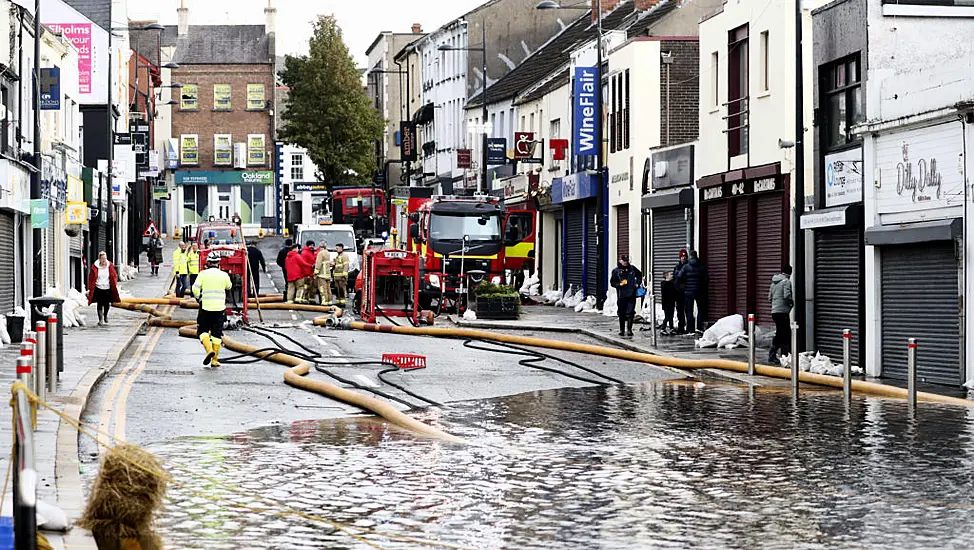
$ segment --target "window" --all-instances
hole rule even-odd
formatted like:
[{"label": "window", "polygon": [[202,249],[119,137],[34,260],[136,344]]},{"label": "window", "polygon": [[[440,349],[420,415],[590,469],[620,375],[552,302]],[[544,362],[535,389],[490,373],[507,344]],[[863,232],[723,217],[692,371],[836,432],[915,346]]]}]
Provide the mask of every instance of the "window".
[{"label": "window", "polygon": [[209,213],[208,206],[208,186],[202,185],[182,185],[183,197],[183,215],[185,223],[200,223],[208,218]]},{"label": "window", "polygon": [[291,154],[291,168],[290,170],[291,180],[297,182],[303,181],[304,175],[303,155],[299,154]]},{"label": "window", "polygon": [[530,237],[534,232],[534,217],[533,213],[511,213],[508,217],[505,238],[505,244],[509,246],[517,244]]},{"label": "window", "polygon": [[250,134],[248,137],[248,159],[247,164],[250,165],[263,166],[266,162],[265,139],[265,134]]},{"label": "window", "polygon": [[728,51],[728,85],[727,116],[728,156],[733,157],[746,154],[748,150],[748,26],[745,25],[729,32]]},{"label": "window", "polygon": [[247,110],[265,110],[265,90],[263,84],[248,84],[247,89]]},{"label": "window", "polygon": [[260,223],[261,218],[265,216],[265,210],[266,184],[242,184],[240,187],[241,201],[241,210],[240,214],[242,223]]},{"label": "window", "polygon": [[711,104],[713,108],[719,107],[719,70],[718,53],[714,51],[711,56],[711,69],[710,73],[711,79]]},{"label": "window", "polygon": [[630,146],[630,72],[627,68],[625,72],[624,93],[623,116],[623,128],[624,136],[623,147],[627,150]]},{"label": "window", "polygon": [[233,165],[233,155],[232,134],[216,134],[214,137],[214,164],[220,166]]},{"label": "window", "polygon": [[824,66],[820,70],[820,88],[823,92],[822,102],[823,126],[823,141],[826,149],[840,147],[856,140],[850,129],[863,120],[861,81],[859,58],[858,54]]},{"label": "window", "polygon": [[213,109],[216,111],[230,111],[232,107],[232,89],[230,84],[214,84],[214,104]]},{"label": "window", "polygon": [[760,60],[761,64],[760,83],[760,90],[765,92],[770,90],[769,65],[769,31],[763,31],[760,35]]},{"label": "window", "polygon": [[180,165],[199,165],[198,135],[194,135],[182,134],[180,142]]},{"label": "window", "polygon": [[617,150],[617,129],[616,122],[618,115],[618,109],[616,92],[617,84],[617,75],[613,75],[610,79],[609,85],[610,91],[610,109],[608,119],[609,117],[609,139],[610,153],[615,153]]},{"label": "window", "polygon": [[198,85],[194,84],[184,84],[180,91],[181,98],[180,105],[180,110],[198,110],[198,98],[199,94]]}]

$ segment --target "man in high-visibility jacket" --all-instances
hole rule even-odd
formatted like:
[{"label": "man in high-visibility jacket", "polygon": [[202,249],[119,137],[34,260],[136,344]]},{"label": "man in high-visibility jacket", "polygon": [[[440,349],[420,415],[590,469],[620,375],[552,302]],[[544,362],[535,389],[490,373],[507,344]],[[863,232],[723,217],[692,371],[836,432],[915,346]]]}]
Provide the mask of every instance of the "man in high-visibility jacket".
[{"label": "man in high-visibility jacket", "polygon": [[341,242],[336,245],[336,256],[333,260],[334,265],[332,274],[334,279],[337,304],[342,306],[346,305],[347,295],[347,287],[349,272],[349,266],[350,264],[348,256],[344,253],[344,246]]},{"label": "man in high-visibility jacket", "polygon": [[187,252],[187,260],[189,280],[189,287],[192,287],[195,283],[195,281],[200,272],[200,251],[198,243],[193,242],[190,248]]},{"label": "man in high-visibility jacket", "polygon": [[221,349],[226,306],[226,292],[232,288],[232,283],[228,274],[220,269],[220,257],[212,251],[206,259],[206,269],[200,273],[192,287],[192,294],[201,302],[197,322],[197,332],[200,340],[207,354],[203,361],[204,365],[220,366],[218,358]]},{"label": "man in high-visibility jacket", "polygon": [[182,298],[189,289],[188,278],[188,259],[185,242],[179,241],[179,247],[173,253],[172,259],[176,284],[175,292],[178,297]]}]

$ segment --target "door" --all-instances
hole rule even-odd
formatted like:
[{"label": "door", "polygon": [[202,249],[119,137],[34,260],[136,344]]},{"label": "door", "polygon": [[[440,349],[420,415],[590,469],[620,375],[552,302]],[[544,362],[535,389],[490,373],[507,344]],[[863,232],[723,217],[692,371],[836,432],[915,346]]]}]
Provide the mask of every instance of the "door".
[{"label": "door", "polygon": [[685,216],[685,208],[680,208],[653,209],[652,214],[651,241],[652,259],[652,277],[654,285],[654,291],[658,300],[661,300],[661,285],[664,273],[673,270],[679,261],[679,251],[688,246]]},{"label": "door", "polygon": [[597,242],[598,236],[595,228],[596,204],[594,200],[587,200],[585,207],[585,237],[586,241],[585,246],[585,280],[586,286],[585,291],[586,297],[591,296],[596,296],[598,289],[598,249]]},{"label": "door", "polygon": [[[757,322],[762,325],[772,325],[771,305],[768,295],[772,278],[781,271],[787,257],[788,235],[785,226],[785,196],[782,192],[773,194],[758,195],[754,203],[755,212],[755,244],[754,277],[747,280],[753,281],[750,291],[754,294],[753,299],[756,303]],[[744,283],[745,279],[739,277],[735,280],[739,285]],[[744,314],[750,312],[738,312]]]},{"label": "door", "polygon": [[[624,254],[631,254],[630,245],[630,230],[629,209],[629,205],[621,205],[616,207],[616,216],[617,258]],[[635,259],[637,263],[639,259]]]},{"label": "door", "polygon": [[2,211],[0,215],[0,313],[5,314],[11,313],[15,306],[16,286],[16,278],[15,243],[14,216],[8,212]]},{"label": "door", "polygon": [[554,233],[555,237],[553,240],[554,244],[553,265],[553,280],[558,287],[564,292],[565,288],[562,278],[563,246],[563,222],[561,217],[555,218]]},{"label": "door", "polygon": [[730,278],[729,267],[729,218],[730,202],[726,200],[707,204],[703,207],[704,215],[701,224],[703,234],[701,258],[707,268],[709,278],[708,285],[706,314],[709,320],[715,321],[728,315],[731,307],[729,289]]},{"label": "door", "polygon": [[566,285],[573,286],[575,291],[580,290],[582,286],[584,274],[583,268],[584,248],[584,229],[585,225],[583,211],[580,204],[565,207],[565,265]]},{"label": "door", "polygon": [[815,349],[828,356],[835,362],[841,362],[843,357],[842,329],[852,329],[851,364],[861,365],[860,352],[863,335],[861,331],[862,323],[861,309],[862,299],[862,247],[860,226],[819,231],[815,232],[814,329]]},{"label": "door", "polygon": [[217,219],[228,220],[232,217],[233,213],[232,189],[232,185],[216,185],[216,215]]},{"label": "door", "polygon": [[[732,279],[737,283],[728,287],[728,298],[734,306],[733,311],[745,316],[750,313],[755,313],[753,303],[749,303],[754,294],[748,292],[748,287],[753,285],[753,249],[750,213],[752,202],[747,198],[740,198],[730,203],[733,214],[733,232],[730,241],[733,252],[733,275]],[[771,323],[770,316],[765,322]]]},{"label": "door", "polygon": [[909,338],[917,338],[917,378],[922,382],[958,386],[964,382],[961,360],[961,344],[958,281],[959,271],[954,241],[946,241],[903,246],[881,246],[881,323],[882,377],[905,380],[907,369],[907,346]]}]

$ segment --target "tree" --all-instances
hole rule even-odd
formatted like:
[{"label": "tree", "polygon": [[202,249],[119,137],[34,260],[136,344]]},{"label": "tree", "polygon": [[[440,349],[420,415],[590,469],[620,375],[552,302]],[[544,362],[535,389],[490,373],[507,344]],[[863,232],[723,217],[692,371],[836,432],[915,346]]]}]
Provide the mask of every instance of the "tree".
[{"label": "tree", "polygon": [[379,113],[372,105],[364,91],[359,72],[343,40],[340,28],[333,16],[320,16],[314,26],[314,33],[310,41],[309,56],[287,56],[281,78],[289,90],[283,115],[284,126],[280,136],[287,142],[305,148],[315,164],[322,179],[330,185],[341,184],[367,184],[376,167],[375,142],[382,138],[384,125]]}]

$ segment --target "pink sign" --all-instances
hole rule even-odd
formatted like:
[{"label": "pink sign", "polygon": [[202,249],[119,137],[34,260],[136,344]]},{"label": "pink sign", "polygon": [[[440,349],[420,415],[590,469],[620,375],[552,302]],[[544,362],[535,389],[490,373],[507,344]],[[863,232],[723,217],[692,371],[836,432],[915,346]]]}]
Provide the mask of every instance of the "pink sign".
[{"label": "pink sign", "polygon": [[55,32],[61,34],[74,45],[78,52],[78,81],[80,94],[90,94],[92,86],[93,63],[92,50],[92,23],[67,23],[65,24],[51,24],[47,25]]}]

